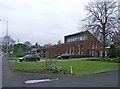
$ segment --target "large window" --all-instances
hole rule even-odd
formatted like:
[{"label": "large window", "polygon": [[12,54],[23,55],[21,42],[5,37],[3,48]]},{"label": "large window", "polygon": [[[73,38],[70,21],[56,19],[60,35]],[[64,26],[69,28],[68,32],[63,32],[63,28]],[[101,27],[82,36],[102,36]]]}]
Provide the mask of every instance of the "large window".
[{"label": "large window", "polygon": [[68,37],[66,40],[66,42],[71,42],[82,41],[87,40],[87,36],[85,35],[80,35],[82,36],[78,36]]}]

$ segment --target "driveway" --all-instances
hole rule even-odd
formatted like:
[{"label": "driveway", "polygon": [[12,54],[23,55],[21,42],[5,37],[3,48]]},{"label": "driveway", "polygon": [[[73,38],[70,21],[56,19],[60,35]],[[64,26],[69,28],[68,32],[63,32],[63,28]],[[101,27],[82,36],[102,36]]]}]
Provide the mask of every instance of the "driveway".
[{"label": "driveway", "polygon": [[42,79],[51,78],[49,79],[53,78],[57,78],[56,76],[52,75],[53,76],[49,76],[46,74],[39,74],[23,73],[16,73],[12,72],[8,64],[8,62],[4,56],[2,59],[3,67],[2,71],[3,77],[2,87],[118,87],[118,71],[113,71],[105,73],[92,74],[90,75],[80,76],[74,77],[76,76],[66,76],[68,77],[64,76],[62,77],[58,80],[51,81],[49,82],[45,82],[33,84],[27,84],[23,83],[27,80],[32,79]]}]

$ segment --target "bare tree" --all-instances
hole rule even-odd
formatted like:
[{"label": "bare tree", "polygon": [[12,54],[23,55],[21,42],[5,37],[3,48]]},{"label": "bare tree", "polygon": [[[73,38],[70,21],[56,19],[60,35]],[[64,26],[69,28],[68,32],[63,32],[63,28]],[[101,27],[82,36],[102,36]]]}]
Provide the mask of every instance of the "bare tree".
[{"label": "bare tree", "polygon": [[57,43],[57,45],[61,45],[62,43],[62,41],[60,39]]},{"label": "bare tree", "polygon": [[32,46],[30,42],[29,41],[25,41],[24,44],[26,46],[27,50],[28,53],[31,49],[31,45]]},{"label": "bare tree", "polygon": [[14,45],[15,41],[10,37],[12,36],[7,36],[7,35],[3,38],[2,43],[2,45],[4,45],[8,44],[8,47],[10,45]]},{"label": "bare tree", "polygon": [[103,45],[102,44],[103,48],[103,59],[105,56],[105,49],[107,41],[107,37],[108,38],[110,39],[114,32],[115,31],[119,30],[118,29],[118,22],[119,24],[118,17],[118,7],[117,2],[116,2],[113,0],[98,0],[95,2],[91,2],[87,4],[89,5],[85,6],[85,8],[88,12],[87,16],[88,14],[88,16],[83,20],[85,24],[84,25],[85,29],[89,30],[93,30],[92,31],[102,43]]},{"label": "bare tree", "polygon": [[7,36],[3,37],[2,42],[2,50],[5,51],[6,50],[6,46],[8,46],[8,51],[12,51],[13,50],[13,46],[15,43],[15,41],[10,37],[12,36],[6,35]]},{"label": "bare tree", "polygon": [[24,44],[25,44],[27,48],[31,48],[32,45],[31,44],[29,41],[25,41]]}]

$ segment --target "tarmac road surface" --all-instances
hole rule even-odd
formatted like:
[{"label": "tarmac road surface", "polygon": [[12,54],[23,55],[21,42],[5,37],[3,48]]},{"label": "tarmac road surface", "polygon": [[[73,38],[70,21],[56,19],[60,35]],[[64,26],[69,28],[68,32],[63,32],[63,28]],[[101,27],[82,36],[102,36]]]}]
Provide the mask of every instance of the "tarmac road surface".
[{"label": "tarmac road surface", "polygon": [[50,76],[42,74],[38,74],[24,73],[16,73],[12,72],[8,64],[8,62],[4,56],[2,59],[3,60],[2,63],[2,75],[3,73],[2,79],[3,77],[2,87],[118,87],[118,71],[113,71],[105,73],[92,74],[88,75],[80,76],[74,77],[76,76],[63,77],[57,80],[45,82],[32,84],[25,84],[25,80],[26,81],[30,79],[44,79],[49,78],[53,79],[58,77],[52,76]]}]

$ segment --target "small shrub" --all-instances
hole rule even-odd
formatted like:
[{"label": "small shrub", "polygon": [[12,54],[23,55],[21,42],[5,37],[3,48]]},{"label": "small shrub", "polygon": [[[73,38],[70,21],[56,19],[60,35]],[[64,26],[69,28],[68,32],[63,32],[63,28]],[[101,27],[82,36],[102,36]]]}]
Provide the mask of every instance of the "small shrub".
[{"label": "small shrub", "polygon": [[71,58],[81,58],[92,57],[90,55],[71,55]]},{"label": "small shrub", "polygon": [[51,64],[48,69],[50,72],[55,73],[67,74],[71,74],[70,73],[66,68],[60,67],[55,64]]},{"label": "small shrub", "polygon": [[52,64],[49,69],[52,73],[58,73],[59,72],[59,68],[54,64]]},{"label": "small shrub", "polygon": [[109,58],[113,58],[120,57],[120,48],[117,48],[113,45],[112,44],[108,50],[107,49],[107,54]]}]

